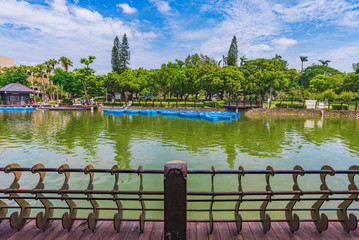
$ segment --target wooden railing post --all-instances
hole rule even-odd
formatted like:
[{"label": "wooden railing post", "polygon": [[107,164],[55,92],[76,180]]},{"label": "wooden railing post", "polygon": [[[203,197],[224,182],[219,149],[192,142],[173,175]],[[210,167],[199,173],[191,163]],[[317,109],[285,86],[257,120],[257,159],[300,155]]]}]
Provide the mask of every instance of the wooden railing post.
[{"label": "wooden railing post", "polygon": [[167,240],[181,239],[186,239],[187,225],[187,208],[186,204],[187,184],[186,177],[187,179],[187,164],[182,161],[172,161],[166,163],[164,167],[164,238]]}]

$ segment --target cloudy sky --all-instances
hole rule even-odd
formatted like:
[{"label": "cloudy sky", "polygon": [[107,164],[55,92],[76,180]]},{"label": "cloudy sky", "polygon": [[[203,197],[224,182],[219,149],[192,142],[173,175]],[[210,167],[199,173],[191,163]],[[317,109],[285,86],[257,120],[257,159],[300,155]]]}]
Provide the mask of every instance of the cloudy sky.
[{"label": "cloudy sky", "polygon": [[329,65],[343,71],[352,71],[351,64],[359,61],[359,4],[357,0],[193,0],[176,1],[172,0],[22,0],[0,0],[0,55],[14,58],[17,65],[35,65],[51,58],[68,57],[74,62],[75,67],[80,67],[79,59],[92,54],[97,57],[93,65],[98,74],[102,74],[111,71],[110,59],[114,36],[118,35],[121,39],[124,33],[128,35],[131,53],[131,67],[158,68],[164,63],[176,59],[184,59],[188,54],[201,53],[206,54],[219,60],[228,50],[232,37],[236,34],[238,41],[239,55],[252,59],[262,57],[271,58],[277,53],[287,60],[291,68],[300,68],[299,56],[308,56],[307,66],[316,63],[318,59],[328,59],[332,61]]}]

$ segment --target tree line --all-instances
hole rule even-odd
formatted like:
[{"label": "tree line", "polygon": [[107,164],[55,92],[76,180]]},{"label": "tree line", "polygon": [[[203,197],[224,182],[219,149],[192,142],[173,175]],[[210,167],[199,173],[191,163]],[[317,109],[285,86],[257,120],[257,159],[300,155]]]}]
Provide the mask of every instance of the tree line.
[{"label": "tree line", "polygon": [[[158,69],[152,69],[148,70],[143,68],[130,69],[130,51],[127,37],[125,33],[121,42],[116,35],[111,56],[112,72],[104,75],[95,75],[96,71],[89,66],[96,60],[95,55],[80,59],[83,67],[69,71],[69,67],[73,65],[72,60],[62,56],[59,60],[51,59],[33,67],[25,66],[6,68],[1,69],[0,78],[0,86],[13,82],[18,82],[30,86],[36,86],[42,93],[42,101],[46,101],[58,99],[70,99],[81,96],[89,102],[90,97],[104,97],[105,93],[113,94],[120,93],[123,98],[130,99],[138,97],[151,96],[162,99],[175,98],[186,100],[203,98],[210,99],[215,96],[221,99],[254,99],[264,101],[268,98],[270,94],[278,98],[332,100],[339,98],[352,100],[358,98],[359,84],[359,64],[354,62],[353,67],[354,72],[344,73],[328,66],[331,60],[319,60],[321,64],[317,64],[304,68],[303,63],[308,61],[308,56],[299,56],[302,63],[300,71],[288,68],[287,63],[280,55],[276,54],[272,59],[260,58],[248,60],[246,56],[238,57],[237,38],[233,36],[227,55],[223,55],[221,60],[217,61],[213,58],[204,54],[193,54],[182,60],[178,59],[165,63]],[[62,67],[55,68],[60,63]],[[30,74],[30,81],[26,80]]]}]

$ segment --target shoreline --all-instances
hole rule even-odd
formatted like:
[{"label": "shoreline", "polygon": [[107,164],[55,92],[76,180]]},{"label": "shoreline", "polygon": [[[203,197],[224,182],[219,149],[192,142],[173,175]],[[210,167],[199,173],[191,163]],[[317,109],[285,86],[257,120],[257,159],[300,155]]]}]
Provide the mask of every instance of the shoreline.
[{"label": "shoreline", "polygon": [[[342,117],[359,119],[359,111],[349,110],[338,110],[316,109],[302,109],[280,108],[270,108],[272,109],[264,108],[253,108],[251,109],[241,109],[237,112],[250,116],[261,115],[278,115],[301,116],[307,116]],[[189,111],[215,111],[222,112],[226,110],[223,108],[219,109],[209,108],[195,108],[191,107],[183,108],[178,108],[156,107],[115,107],[105,106],[101,109],[110,109],[115,108],[119,109],[123,108],[136,109],[149,109],[168,110],[172,110],[176,111],[180,110]]]}]

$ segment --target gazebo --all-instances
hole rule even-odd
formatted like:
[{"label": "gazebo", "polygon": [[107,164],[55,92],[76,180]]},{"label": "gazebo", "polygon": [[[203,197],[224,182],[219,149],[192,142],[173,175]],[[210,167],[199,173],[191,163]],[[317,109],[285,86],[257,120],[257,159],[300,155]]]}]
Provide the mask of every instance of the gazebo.
[{"label": "gazebo", "polygon": [[25,105],[30,103],[30,98],[29,93],[33,94],[34,92],[33,90],[21,84],[17,83],[12,83],[10,84],[5,86],[1,88],[0,89],[1,104],[6,105]]}]

